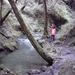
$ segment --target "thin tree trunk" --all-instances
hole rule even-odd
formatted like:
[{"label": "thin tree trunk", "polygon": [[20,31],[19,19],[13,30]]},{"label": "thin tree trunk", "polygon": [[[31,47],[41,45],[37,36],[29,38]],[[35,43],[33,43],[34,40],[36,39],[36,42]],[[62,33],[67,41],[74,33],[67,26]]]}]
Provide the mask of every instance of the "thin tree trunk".
[{"label": "thin tree trunk", "polygon": [[44,10],[44,35],[46,35],[47,37],[48,33],[47,26],[48,28],[47,19],[47,11],[46,0],[43,0]]},{"label": "thin tree trunk", "polygon": [[1,18],[2,16],[1,17],[2,13],[1,7],[2,9],[1,4],[1,0],[0,1],[0,26],[1,24]]},{"label": "thin tree trunk", "polygon": [[53,62],[53,59],[45,53],[41,46],[37,43],[28,29],[23,20],[15,4],[13,0],[8,0],[14,12],[16,17],[20,24],[24,32],[24,33],[28,38],[33,46],[36,50],[42,57],[43,59],[47,61],[51,66]]},{"label": "thin tree trunk", "polygon": [[1,21],[2,19],[2,8],[3,0],[0,0],[0,25],[2,25]]},{"label": "thin tree trunk", "polygon": [[25,7],[25,4],[21,9],[21,11],[23,11]]},{"label": "thin tree trunk", "polygon": [[1,22],[2,24],[4,20],[5,22],[5,20],[8,16],[10,14],[11,10],[10,9],[4,17],[5,18],[2,18]]},{"label": "thin tree trunk", "polygon": [[23,7],[21,8],[21,12],[23,12],[23,11],[26,6],[28,2],[29,1],[25,0],[24,3]]}]

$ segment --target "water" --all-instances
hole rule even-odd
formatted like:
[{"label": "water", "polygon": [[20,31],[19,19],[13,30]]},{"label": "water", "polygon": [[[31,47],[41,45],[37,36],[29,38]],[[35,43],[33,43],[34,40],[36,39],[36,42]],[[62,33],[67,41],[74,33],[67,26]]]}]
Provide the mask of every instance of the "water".
[{"label": "water", "polygon": [[19,49],[14,52],[7,55],[2,58],[2,64],[4,64],[4,65],[12,70],[15,70],[23,74],[23,75],[27,75],[27,73],[26,73],[29,69],[34,67],[35,68],[40,68],[42,66],[47,64],[47,62],[45,62],[42,58],[36,51],[31,44],[28,39],[18,39],[19,45]]}]

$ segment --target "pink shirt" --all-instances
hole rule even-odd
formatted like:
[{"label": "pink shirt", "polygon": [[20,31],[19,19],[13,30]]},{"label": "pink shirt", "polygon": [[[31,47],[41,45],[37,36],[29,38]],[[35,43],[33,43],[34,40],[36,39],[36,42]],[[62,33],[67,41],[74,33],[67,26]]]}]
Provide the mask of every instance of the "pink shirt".
[{"label": "pink shirt", "polygon": [[50,33],[51,35],[55,35],[56,33],[56,28],[51,27],[50,29]]}]

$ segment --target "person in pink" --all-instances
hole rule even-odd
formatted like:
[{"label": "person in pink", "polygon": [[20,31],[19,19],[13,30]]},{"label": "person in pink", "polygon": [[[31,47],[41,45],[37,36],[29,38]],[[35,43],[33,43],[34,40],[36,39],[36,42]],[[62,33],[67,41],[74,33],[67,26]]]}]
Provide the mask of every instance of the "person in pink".
[{"label": "person in pink", "polygon": [[51,40],[51,41],[55,41],[56,29],[56,28],[53,23],[52,26],[50,28]]}]

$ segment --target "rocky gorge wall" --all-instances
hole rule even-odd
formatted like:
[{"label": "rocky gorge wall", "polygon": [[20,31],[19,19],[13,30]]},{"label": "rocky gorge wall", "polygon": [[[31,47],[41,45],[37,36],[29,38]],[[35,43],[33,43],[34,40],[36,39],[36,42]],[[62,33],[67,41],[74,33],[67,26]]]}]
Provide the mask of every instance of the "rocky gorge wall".
[{"label": "rocky gorge wall", "polygon": [[[75,18],[74,11],[73,11],[61,0],[55,1],[57,0],[48,0],[47,3],[48,19],[48,27],[50,24],[50,22],[53,22],[49,19],[51,18],[57,27],[58,28],[59,28],[57,35],[57,39],[61,40],[59,41],[63,40],[67,40],[66,39],[71,37],[75,37],[74,32],[75,34],[74,26],[75,28]],[[27,4],[23,11],[24,12],[21,12],[21,8],[25,3],[24,1],[20,1],[18,0],[17,4],[16,4],[25,22],[29,29],[30,31],[31,29],[31,33],[34,33],[35,30],[37,32],[42,31],[43,33],[44,27],[44,11],[43,4],[39,4],[34,2],[34,1],[27,0]],[[4,22],[3,25],[2,27],[1,25],[1,29],[0,31],[4,33],[3,34],[8,36],[9,38],[10,36],[10,39],[8,39],[1,35],[0,38],[1,36],[0,44],[1,42],[1,49],[4,49],[6,46],[11,45],[10,47],[7,47],[7,49],[11,49],[12,51],[16,49],[17,47],[16,39],[15,41],[14,39],[10,41],[9,42],[9,43],[5,41],[12,39],[11,38],[12,37],[18,37],[23,35],[21,31],[22,31],[18,22],[12,10],[11,12]],[[11,9],[10,5],[8,1],[4,0],[3,7],[2,16],[3,18],[5,14]],[[63,21],[65,22],[61,23],[59,22]],[[14,40],[14,41],[14,45],[12,41]],[[4,40],[4,44],[3,42],[2,40]],[[53,16],[50,15],[52,14]],[[49,32],[49,27],[48,30]],[[15,45],[15,49],[14,47]]]}]

